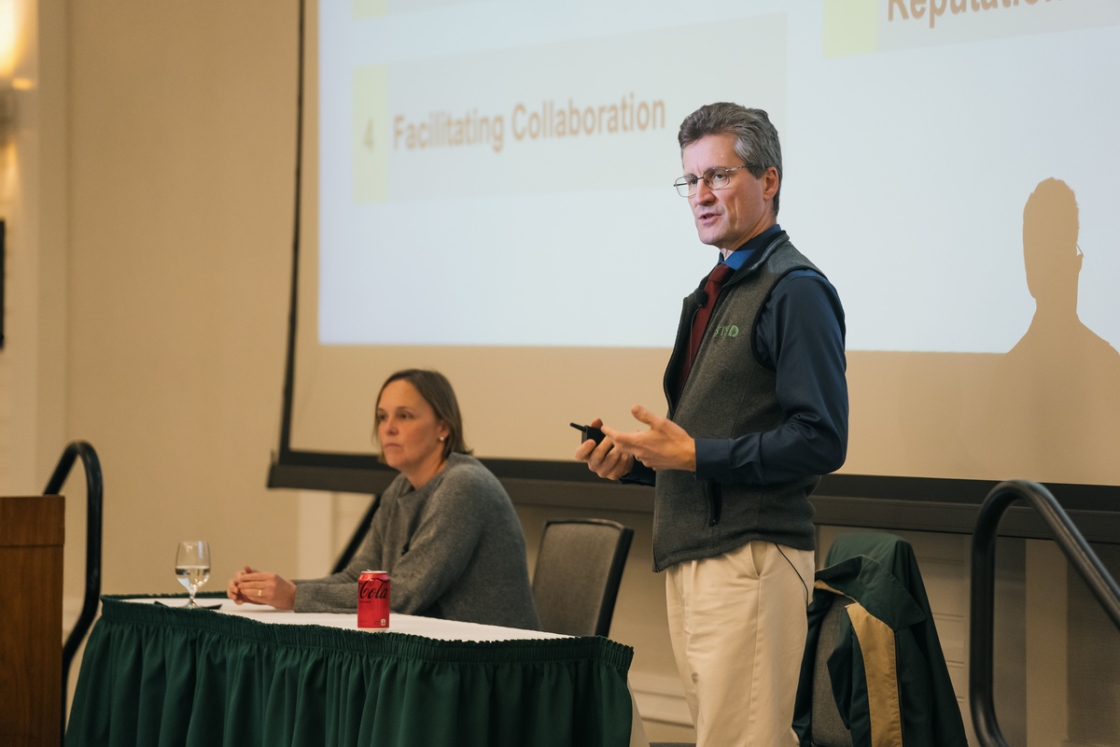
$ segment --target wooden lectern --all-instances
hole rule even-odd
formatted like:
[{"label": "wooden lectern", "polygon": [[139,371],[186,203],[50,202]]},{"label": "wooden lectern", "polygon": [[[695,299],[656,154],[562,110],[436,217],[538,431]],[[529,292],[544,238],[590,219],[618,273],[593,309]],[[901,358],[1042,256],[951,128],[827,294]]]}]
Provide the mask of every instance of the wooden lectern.
[{"label": "wooden lectern", "polygon": [[15,747],[45,746],[58,747],[61,738],[62,598],[64,523],[64,498],[60,496],[36,496],[32,497],[0,497],[0,667],[0,745]]}]

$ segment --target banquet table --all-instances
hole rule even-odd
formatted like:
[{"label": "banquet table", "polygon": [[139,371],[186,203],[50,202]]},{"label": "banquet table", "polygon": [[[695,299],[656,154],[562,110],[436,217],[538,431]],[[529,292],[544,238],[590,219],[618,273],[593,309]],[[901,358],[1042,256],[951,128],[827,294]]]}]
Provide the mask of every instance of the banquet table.
[{"label": "banquet table", "polygon": [[156,597],[103,596],[102,613],[86,645],[66,735],[66,747],[142,745],[187,747],[303,745],[399,747],[475,746],[644,747],[648,744],[626,680],[633,649],[602,637],[576,637],[420,617],[392,614],[388,632],[357,628],[356,614],[295,613],[257,605],[239,605],[215,595],[199,595],[199,603],[218,609],[188,610],[181,594]]}]

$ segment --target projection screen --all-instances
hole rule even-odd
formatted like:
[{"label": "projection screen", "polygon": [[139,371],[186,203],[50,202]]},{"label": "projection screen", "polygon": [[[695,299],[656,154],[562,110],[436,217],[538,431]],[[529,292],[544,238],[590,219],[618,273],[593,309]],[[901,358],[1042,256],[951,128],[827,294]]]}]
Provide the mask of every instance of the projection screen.
[{"label": "projection screen", "polygon": [[670,185],[682,173],[676,131],[684,116],[707,102],[732,101],[767,110],[782,135],[784,175],[779,223],[837,287],[846,311],[851,427],[847,474],[1045,481],[1120,486],[1120,269],[1120,143],[1114,133],[1120,120],[1120,4],[1112,0],[718,0],[701,4],[637,0],[559,3],[455,0],[356,0],[309,5],[303,200],[291,450],[370,455],[374,397],[384,376],[403,367],[436,367],[451,379],[463,405],[467,440],[479,457],[542,465],[569,461],[578,439],[567,423],[596,418],[630,429],[630,405],[665,410],[661,381],[683,299],[717,260],[717,252],[698,241],[687,204]]}]

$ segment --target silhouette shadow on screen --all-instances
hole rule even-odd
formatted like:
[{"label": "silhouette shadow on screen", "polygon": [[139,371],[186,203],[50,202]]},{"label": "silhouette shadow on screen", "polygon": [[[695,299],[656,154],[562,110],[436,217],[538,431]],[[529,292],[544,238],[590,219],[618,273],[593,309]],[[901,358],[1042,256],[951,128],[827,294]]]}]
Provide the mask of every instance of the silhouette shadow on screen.
[{"label": "silhouette shadow on screen", "polygon": [[1117,480],[1116,449],[1120,443],[1120,353],[1083,323],[1077,314],[1078,286],[1084,255],[1079,245],[1079,209],[1074,192],[1064,181],[1051,178],[1040,182],[1025,204],[1023,219],[1023,250],[1028,288],[1037,306],[1029,328],[1016,345],[999,361],[992,381],[991,410],[987,423],[992,441],[990,451],[997,463],[990,465],[1006,477],[1016,477],[1026,464],[1040,477],[1060,472],[1079,474],[1082,482],[1110,483]]}]

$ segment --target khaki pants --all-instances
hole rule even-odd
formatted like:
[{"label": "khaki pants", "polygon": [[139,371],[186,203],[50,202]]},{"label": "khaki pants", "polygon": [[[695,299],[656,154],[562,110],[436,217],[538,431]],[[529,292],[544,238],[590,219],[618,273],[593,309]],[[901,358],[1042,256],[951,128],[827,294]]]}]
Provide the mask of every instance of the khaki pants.
[{"label": "khaki pants", "polygon": [[667,570],[666,586],[669,629],[676,661],[697,733],[697,747],[781,747],[798,744],[791,725],[807,631],[806,611],[814,576],[814,553],[756,540],[724,555],[702,560],[682,562]]}]

